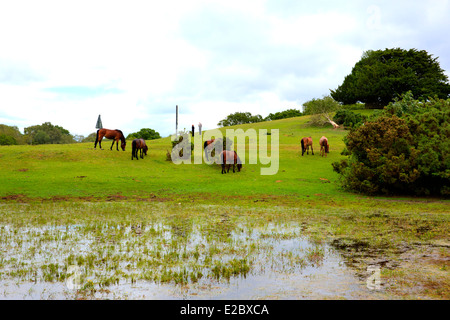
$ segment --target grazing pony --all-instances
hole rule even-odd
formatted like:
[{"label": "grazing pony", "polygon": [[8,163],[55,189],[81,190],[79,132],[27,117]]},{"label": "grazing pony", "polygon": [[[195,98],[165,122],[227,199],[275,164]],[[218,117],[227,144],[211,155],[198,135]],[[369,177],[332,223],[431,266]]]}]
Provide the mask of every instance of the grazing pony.
[{"label": "grazing pony", "polygon": [[145,154],[146,156],[148,148],[144,139],[134,139],[132,142],[132,156],[131,160],[133,160],[134,156],[138,161],[138,151],[140,151],[140,158],[143,159]]},{"label": "grazing pony", "polygon": [[327,155],[325,154],[329,153],[329,148],[328,139],[324,136],[322,136],[319,141],[320,149],[320,154],[323,158],[324,154],[326,158]]},{"label": "grazing pony", "polygon": [[120,138],[121,142],[121,147],[123,151],[125,151],[126,141],[124,136],[121,130],[116,129],[114,130],[106,129],[102,128],[102,129],[97,130],[96,140],[94,145],[94,149],[95,149],[98,142],[101,150],[101,142],[104,136],[108,139],[112,139],[114,141],[113,142],[110,149],[112,150],[113,146],[116,141],[117,147],[117,151],[119,151],[118,146],[118,142]]},{"label": "grazing pony", "polygon": [[[235,165],[237,165],[237,169],[239,173],[242,167],[242,163],[239,157],[236,152],[237,151],[233,151],[223,150],[220,155],[222,170],[222,174],[227,173],[228,173],[231,165],[233,165],[233,174],[235,171]],[[225,171],[226,165],[227,167],[227,171]]]},{"label": "grazing pony", "polygon": [[205,158],[209,161],[208,153],[207,150],[210,150],[214,145],[215,139],[210,139],[212,140],[207,140],[204,142],[204,146]]},{"label": "grazing pony", "polygon": [[314,154],[313,149],[313,145],[312,138],[310,137],[305,137],[301,139],[302,157],[306,151],[307,155],[309,154],[309,147],[311,147],[312,153],[313,156]]}]

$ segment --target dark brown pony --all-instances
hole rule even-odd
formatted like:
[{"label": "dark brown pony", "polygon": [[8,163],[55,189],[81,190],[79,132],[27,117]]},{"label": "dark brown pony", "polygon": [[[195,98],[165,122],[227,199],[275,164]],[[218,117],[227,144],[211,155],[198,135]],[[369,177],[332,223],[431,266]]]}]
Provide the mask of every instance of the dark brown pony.
[{"label": "dark brown pony", "polygon": [[131,160],[133,160],[134,156],[137,160],[139,160],[138,155],[138,151],[140,151],[140,158],[143,159],[145,154],[146,156],[147,154],[148,148],[144,139],[134,139],[132,142],[132,156]]},{"label": "dark brown pony", "polygon": [[208,161],[209,160],[208,155],[207,149],[211,149],[213,145],[213,144],[215,141],[215,139],[210,139],[212,140],[208,140],[204,142],[204,147],[205,157]]},{"label": "dark brown pony", "polygon": [[324,154],[326,158],[327,154],[328,152],[329,154],[329,148],[328,139],[324,136],[322,136],[319,141],[320,149],[320,153],[323,158]]},{"label": "dark brown pony", "polygon": [[312,155],[314,155],[313,149],[313,145],[312,138],[310,137],[305,137],[301,139],[302,156],[303,156],[306,151],[307,155],[309,154],[309,147],[311,147]]},{"label": "dark brown pony", "polygon": [[116,141],[117,147],[117,151],[119,151],[118,146],[118,142],[120,138],[121,142],[121,147],[123,151],[125,151],[126,141],[124,136],[121,130],[116,129],[114,130],[106,129],[102,128],[102,129],[97,130],[97,134],[95,143],[94,146],[94,150],[96,147],[97,143],[99,143],[100,150],[101,148],[101,142],[104,136],[108,139],[112,139],[114,141],[113,142],[110,149],[112,150],[113,146]]},{"label": "dark brown pony", "polygon": [[[236,164],[239,173],[242,167],[242,163],[239,157],[236,152],[237,151],[233,151],[223,150],[220,155],[222,170],[222,174],[227,173],[228,173],[231,165],[233,165],[233,173],[235,172],[235,168]],[[226,165],[227,167],[227,171],[225,171]]]}]

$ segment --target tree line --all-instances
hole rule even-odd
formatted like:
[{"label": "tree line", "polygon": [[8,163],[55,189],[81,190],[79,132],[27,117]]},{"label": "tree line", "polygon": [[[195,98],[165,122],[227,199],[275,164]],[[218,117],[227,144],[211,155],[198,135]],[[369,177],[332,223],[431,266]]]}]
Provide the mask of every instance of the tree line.
[{"label": "tree line", "polygon": [[[24,128],[24,134],[21,133],[17,126],[9,126],[4,124],[0,124],[0,145],[19,145],[28,144],[32,145],[45,144],[67,144],[85,142],[94,142],[96,138],[96,132],[94,132],[85,137],[81,135],[73,135],[66,129],[60,126],[51,124],[50,122],[45,122],[45,123]],[[148,140],[161,138],[158,132],[149,128],[143,128],[139,131],[128,135],[127,139],[143,138],[143,139]]]},{"label": "tree line", "polygon": [[302,112],[296,109],[290,109],[274,113],[270,113],[267,117],[263,118],[261,115],[257,114],[258,115],[253,115],[249,112],[236,112],[227,116],[226,118],[220,121],[217,125],[221,127],[237,125],[251,123],[255,123],[259,122],[276,120],[294,117],[302,116],[303,114]]}]

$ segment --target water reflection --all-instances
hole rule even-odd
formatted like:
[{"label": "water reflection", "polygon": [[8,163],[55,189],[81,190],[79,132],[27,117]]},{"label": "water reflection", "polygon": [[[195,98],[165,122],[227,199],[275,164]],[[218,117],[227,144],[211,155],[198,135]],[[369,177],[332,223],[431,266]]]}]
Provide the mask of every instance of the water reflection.
[{"label": "water reflection", "polygon": [[[308,299],[358,299],[377,298],[380,293],[370,291],[347,269],[343,260],[337,251],[328,245],[312,242],[302,234],[302,226],[292,222],[256,224],[252,222],[232,220],[225,216],[220,216],[213,222],[202,222],[191,219],[163,220],[152,223],[114,224],[79,224],[65,227],[55,226],[13,228],[6,226],[1,229],[2,252],[0,257],[2,273],[0,299],[73,299],[78,297],[97,299]],[[83,290],[69,290],[65,284],[68,265],[78,265],[80,270],[80,286]]]}]

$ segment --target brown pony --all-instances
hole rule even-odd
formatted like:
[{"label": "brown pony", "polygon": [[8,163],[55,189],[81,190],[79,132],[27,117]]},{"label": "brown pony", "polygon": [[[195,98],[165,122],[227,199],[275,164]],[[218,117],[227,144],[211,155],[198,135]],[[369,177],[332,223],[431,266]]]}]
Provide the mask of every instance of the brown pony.
[{"label": "brown pony", "polygon": [[313,156],[314,154],[313,149],[313,145],[312,138],[310,137],[305,137],[301,139],[302,157],[306,151],[307,154],[309,154],[309,147],[311,147],[312,153]]},{"label": "brown pony", "polygon": [[320,153],[323,158],[324,154],[326,158],[327,155],[325,154],[329,153],[329,148],[328,139],[324,136],[322,136],[319,141],[320,149]]},{"label": "brown pony", "polygon": [[[242,163],[239,157],[236,152],[237,151],[233,151],[223,150],[220,155],[222,170],[222,174],[227,173],[228,173],[231,165],[233,165],[233,174],[235,171],[235,166],[236,164],[239,173],[242,167]],[[228,165],[227,170],[226,172],[225,169],[226,165],[227,167]]]},{"label": "brown pony", "polygon": [[132,142],[132,156],[131,160],[133,160],[134,156],[137,160],[139,160],[138,156],[138,152],[140,149],[140,158],[143,159],[145,154],[146,156],[147,154],[148,148],[144,139],[134,139]]},{"label": "brown pony", "polygon": [[208,149],[208,150],[212,148],[213,144],[215,141],[215,139],[210,139],[212,140],[208,140],[204,142],[204,146],[205,158],[209,161],[207,149]]},{"label": "brown pony", "polygon": [[108,139],[112,139],[114,141],[113,142],[110,149],[112,150],[114,144],[116,141],[117,147],[117,151],[119,151],[118,146],[118,142],[120,138],[121,142],[121,147],[123,151],[125,151],[126,141],[124,136],[121,130],[116,129],[114,130],[106,129],[102,128],[102,129],[97,130],[97,134],[95,143],[94,145],[94,149],[95,149],[98,142],[101,150],[101,142],[104,136]]}]

